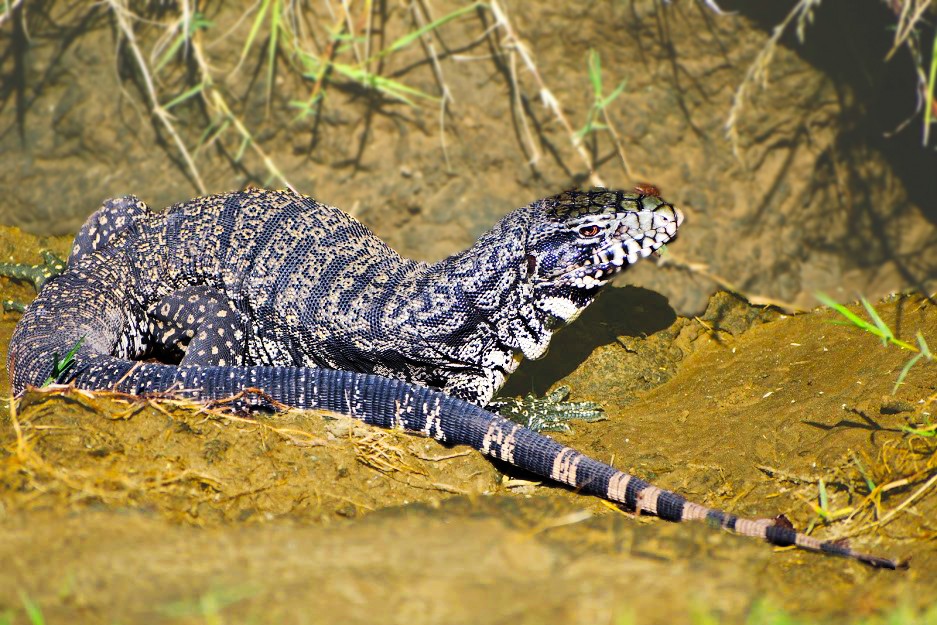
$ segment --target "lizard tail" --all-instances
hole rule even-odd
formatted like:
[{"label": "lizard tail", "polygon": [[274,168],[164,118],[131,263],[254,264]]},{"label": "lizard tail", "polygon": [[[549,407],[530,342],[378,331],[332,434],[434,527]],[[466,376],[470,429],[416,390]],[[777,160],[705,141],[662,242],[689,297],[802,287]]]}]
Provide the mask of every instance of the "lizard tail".
[{"label": "lizard tail", "polygon": [[672,522],[697,520],[738,534],[762,539],[776,546],[794,546],[801,549],[854,559],[876,568],[895,569],[906,568],[907,562],[861,553],[838,541],[822,541],[794,530],[785,518],[751,520],[700,505],[600,462],[535,431],[443,393],[397,380],[361,373],[302,367],[192,367],[133,362],[104,356],[98,362],[76,369],[73,381],[79,386],[102,388],[101,379],[117,381],[114,389],[137,395],[168,391],[202,401],[225,399],[252,388],[263,392],[243,400],[256,406],[282,404],[294,407],[325,410],[349,415],[372,425],[420,433],[450,444],[464,444],[527,471],[622,505],[627,510],[652,514]]}]

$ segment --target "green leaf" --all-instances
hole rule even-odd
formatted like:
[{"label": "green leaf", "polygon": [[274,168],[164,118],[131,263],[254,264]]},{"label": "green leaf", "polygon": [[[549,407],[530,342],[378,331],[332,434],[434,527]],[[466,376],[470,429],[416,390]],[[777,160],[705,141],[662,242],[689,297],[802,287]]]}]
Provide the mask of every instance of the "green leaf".
[{"label": "green leaf", "polygon": [[829,518],[829,502],[828,493],[827,493],[824,480],[821,478],[818,483],[819,505],[819,513],[825,518]]},{"label": "green leaf", "polygon": [[164,109],[169,110],[175,106],[189,99],[195,95],[203,91],[206,85],[201,83],[187,90],[170,101],[163,106]]},{"label": "green leaf", "polygon": [[886,345],[895,338],[892,331],[888,326],[881,318],[873,306],[865,297],[861,297],[860,300],[873,322],[875,326],[879,330],[878,334],[882,339],[883,345]]},{"label": "green leaf", "polygon": [[408,46],[419,38],[425,34],[434,30],[440,26],[480,7],[485,5],[481,2],[476,2],[456,10],[413,31],[412,31],[392,42],[390,46],[380,51],[369,59],[368,62],[378,59],[398,51]]},{"label": "green leaf", "polygon": [[44,387],[55,382],[75,364],[74,357],[78,350],[85,340],[83,335],[60,361],[57,353],[53,353],[53,369],[51,375],[45,380],[41,386]]}]

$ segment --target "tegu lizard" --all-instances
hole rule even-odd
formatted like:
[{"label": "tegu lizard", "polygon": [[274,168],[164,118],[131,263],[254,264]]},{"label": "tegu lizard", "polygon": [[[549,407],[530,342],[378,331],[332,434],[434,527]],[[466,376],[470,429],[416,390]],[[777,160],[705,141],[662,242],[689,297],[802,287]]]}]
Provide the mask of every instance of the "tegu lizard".
[{"label": "tegu lizard", "polygon": [[[510,212],[470,248],[431,265],[402,258],[362,224],[341,211],[294,192],[255,189],[194,199],[155,214],[133,196],[110,200],[88,220],[76,238],[65,272],[47,282],[18,324],[10,344],[8,366],[15,393],[49,379],[87,389],[111,389],[136,395],[173,393],[205,402],[243,394],[242,407],[282,405],[341,412],[375,425],[422,433],[449,444],[464,444],[530,472],[670,521],[699,520],[768,542],[849,557],[879,568],[897,568],[904,563],[858,552],[839,542],[823,541],[798,533],[781,519],[747,520],[685,500],[485,409],[521,359],[543,357],[554,331],[575,319],[620,272],[675,238],[682,215],[650,188],[630,192],[600,189],[563,192]],[[74,352],[65,367],[52,356]]]}]

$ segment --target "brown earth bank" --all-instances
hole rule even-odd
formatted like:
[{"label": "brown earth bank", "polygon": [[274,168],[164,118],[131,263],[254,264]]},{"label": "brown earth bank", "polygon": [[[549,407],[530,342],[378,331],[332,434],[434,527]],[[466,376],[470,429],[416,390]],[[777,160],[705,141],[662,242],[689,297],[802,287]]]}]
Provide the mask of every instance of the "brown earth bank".
[{"label": "brown earth bank", "polygon": [[[639,266],[631,279],[664,294],[681,314],[699,314],[717,285],[802,308],[812,306],[817,289],[845,299],[858,292],[874,298],[903,289],[932,290],[937,272],[937,153],[921,146],[919,118],[885,140],[916,109],[916,75],[907,49],[882,62],[892,44],[895,2],[825,0],[812,13],[799,43],[793,22],[768,61],[758,62],[772,31],[797,2],[721,2],[732,14],[718,15],[697,0],[533,3],[506,0],[477,6],[430,31],[419,28],[473,5],[453,0],[393,4],[347,4],[345,17],[328,3],[286,3],[274,37],[268,2],[204,2],[187,45],[178,45],[183,3],[32,1],[20,4],[0,28],[0,160],[0,186],[4,191],[0,222],[52,234],[72,233],[105,197],[134,193],[156,208],[206,192],[226,191],[249,184],[292,187],[356,214],[403,254],[435,260],[464,247],[509,209],[569,187],[598,183],[627,188],[650,181],[688,214],[673,259],[696,270],[663,274]],[[601,60],[603,98],[623,86],[587,131],[596,100],[588,69],[590,54]],[[178,141],[154,113],[151,97],[167,108]],[[745,80],[754,66],[766,69],[767,85]],[[373,79],[351,79],[348,67],[370,71]],[[727,139],[727,120],[736,101],[740,106]],[[397,48],[393,45],[416,32],[424,34]],[[178,145],[190,152],[192,165],[187,165]]]},{"label": "brown earth bank", "polygon": [[[821,311],[790,317],[718,293],[699,318],[678,317],[663,298],[642,288],[615,288],[561,335],[544,361],[525,364],[512,382],[516,393],[570,384],[574,400],[598,400],[609,420],[575,424],[573,433],[554,435],[569,445],[704,503],[749,516],[787,515],[796,525],[824,538],[845,537],[862,550],[912,560],[907,571],[875,571],[855,562],[771,547],[695,524],[678,525],[630,514],[487,460],[466,448],[448,448],[431,440],[368,427],[350,419],[296,411],[247,419],[177,402],[145,400],[73,390],[28,392],[0,422],[0,620],[27,624],[27,608],[36,607],[46,623],[553,623],[607,623],[744,622],[754,610],[782,610],[802,619],[852,623],[903,606],[912,614],[933,605],[933,581],[937,576],[934,410],[934,363],[917,363],[895,392],[891,389],[911,355],[853,327],[834,326],[835,312]],[[917,296],[898,296],[875,305],[885,321],[905,340],[919,331],[936,344],[937,307]],[[66,238],[38,240],[7,228],[5,243],[28,259],[42,247],[63,250]],[[0,319],[0,344],[4,352],[18,314]],[[3,297],[29,298],[28,288],[3,280]]]}]

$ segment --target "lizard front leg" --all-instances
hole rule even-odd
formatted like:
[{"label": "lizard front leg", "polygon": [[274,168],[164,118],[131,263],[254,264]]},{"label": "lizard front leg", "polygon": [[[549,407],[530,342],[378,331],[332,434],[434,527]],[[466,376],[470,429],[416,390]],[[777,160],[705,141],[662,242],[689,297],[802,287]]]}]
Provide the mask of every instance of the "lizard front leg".
[{"label": "lizard front leg", "polygon": [[[107,200],[86,220],[74,240],[68,262],[74,264],[89,253],[107,248],[127,233],[135,229],[151,215],[148,208],[143,202],[132,196],[126,196]],[[65,271],[67,263],[49,250],[40,251],[42,262],[34,265],[23,263],[0,263],[0,275],[31,282],[37,293],[41,290],[45,283]],[[2,303],[4,312],[25,312],[25,305],[14,300],[4,300]]]},{"label": "lizard front leg", "polygon": [[566,432],[570,431],[569,421],[576,420],[591,422],[608,419],[601,407],[593,402],[567,402],[570,388],[562,385],[543,397],[537,397],[531,393],[519,398],[494,398],[495,393],[502,387],[508,375],[517,368],[521,358],[509,354],[509,359],[501,357],[497,365],[482,369],[475,373],[463,373],[451,377],[444,390],[449,394],[465,401],[476,404],[535,431],[553,431]]},{"label": "lizard front leg", "polygon": [[569,432],[571,428],[567,421],[576,420],[592,422],[608,419],[605,412],[597,403],[589,401],[579,402],[566,401],[570,393],[570,388],[564,385],[558,387],[543,397],[536,397],[533,393],[517,398],[498,398],[488,404],[487,409],[496,412],[502,416],[538,432],[546,431]]}]

